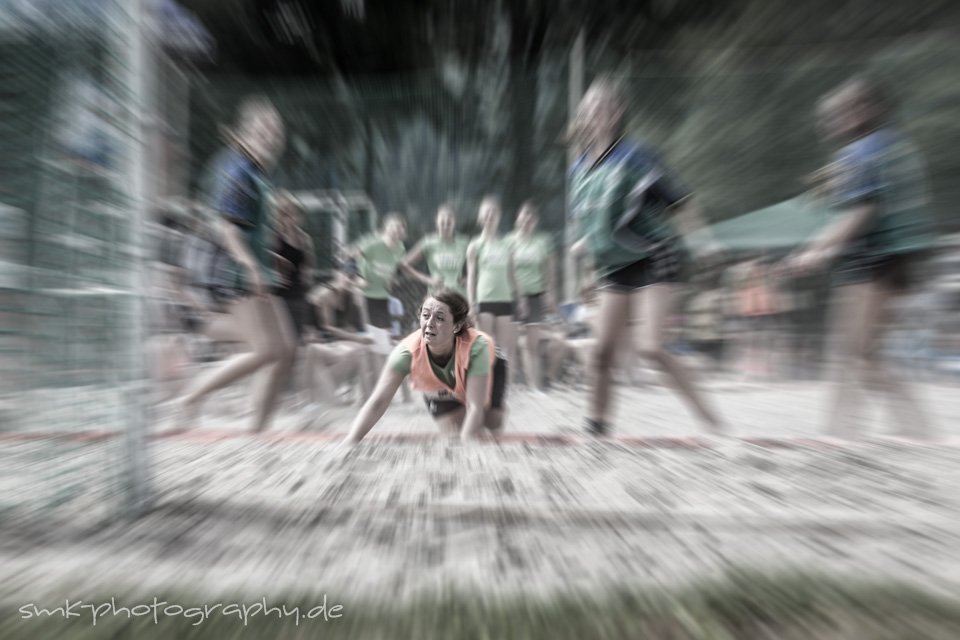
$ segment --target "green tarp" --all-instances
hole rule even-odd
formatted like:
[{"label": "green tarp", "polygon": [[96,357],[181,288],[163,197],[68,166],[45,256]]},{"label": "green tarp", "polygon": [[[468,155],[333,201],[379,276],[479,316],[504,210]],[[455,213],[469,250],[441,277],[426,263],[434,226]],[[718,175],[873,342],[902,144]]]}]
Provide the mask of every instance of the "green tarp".
[{"label": "green tarp", "polygon": [[[715,240],[728,250],[747,251],[757,251],[792,248],[800,244],[826,223],[829,214],[826,208],[815,205],[809,197],[801,196],[777,204],[711,225],[710,230]],[[706,241],[705,233],[697,232],[687,237],[688,243],[694,247]]]}]

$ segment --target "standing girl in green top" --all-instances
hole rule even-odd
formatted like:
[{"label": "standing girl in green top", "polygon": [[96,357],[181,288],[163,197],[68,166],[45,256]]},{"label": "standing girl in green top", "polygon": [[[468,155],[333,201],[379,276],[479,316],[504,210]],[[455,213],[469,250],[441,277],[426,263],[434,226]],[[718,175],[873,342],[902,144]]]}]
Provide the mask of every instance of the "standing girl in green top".
[{"label": "standing girl in green top", "polygon": [[540,345],[543,337],[542,324],[547,314],[556,312],[555,277],[555,262],[552,245],[548,235],[536,233],[539,215],[536,205],[528,200],[521,207],[515,220],[515,230],[507,236],[511,246],[519,293],[525,302],[526,314],[519,317],[525,328],[524,372],[529,386],[535,389],[540,386]]},{"label": "standing girl in green top", "polygon": [[383,220],[381,234],[372,235],[358,242],[352,254],[357,258],[360,274],[363,279],[363,295],[366,302],[367,322],[376,327],[387,330],[391,328],[392,320],[388,305],[389,291],[397,274],[398,268],[405,254],[404,240],[406,236],[406,226],[402,217],[396,213],[389,213]]},{"label": "standing girl in green top", "polygon": [[[438,209],[436,219],[436,233],[425,237],[407,254],[402,263],[402,267],[407,274],[425,284],[431,293],[444,288],[449,288],[466,297],[466,292],[464,287],[466,258],[468,240],[464,237],[455,234],[456,218],[451,205],[443,204]],[[429,271],[429,275],[416,270],[413,265],[417,264],[421,259],[425,260]]]},{"label": "standing girl in green top", "polygon": [[515,300],[517,310],[522,317],[526,315],[525,301],[519,296],[510,243],[498,233],[501,214],[500,204],[495,196],[486,196],[482,201],[479,209],[478,222],[482,229],[481,234],[471,241],[467,250],[467,279],[468,297],[473,315],[477,318],[480,330],[492,336],[496,345],[502,348],[508,363],[513,361],[517,343],[517,329],[513,322]]}]

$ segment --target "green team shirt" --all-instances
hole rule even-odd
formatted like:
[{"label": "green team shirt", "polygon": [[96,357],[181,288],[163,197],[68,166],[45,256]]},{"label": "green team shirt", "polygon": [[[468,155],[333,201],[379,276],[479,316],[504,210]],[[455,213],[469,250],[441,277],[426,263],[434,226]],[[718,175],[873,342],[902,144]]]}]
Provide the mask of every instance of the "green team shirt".
[{"label": "green team shirt", "polygon": [[485,240],[480,237],[475,237],[470,246],[475,247],[476,253],[477,282],[476,289],[477,303],[513,302],[513,298],[509,272],[509,264],[511,251],[510,244],[504,238],[498,238],[491,240]]},{"label": "green team shirt", "polygon": [[[667,219],[667,209],[686,197],[688,193],[667,172],[658,155],[650,148],[620,139],[593,165],[583,156],[570,170],[569,206],[581,235],[586,237],[595,269],[601,277],[640,260],[649,255],[654,245],[677,240],[677,235]],[[646,185],[641,207],[632,207],[638,200],[631,196],[639,185]],[[625,219],[629,220],[618,233],[615,227]],[[624,215],[634,209],[637,214],[628,218]]]},{"label": "green team shirt", "polygon": [[464,236],[455,236],[451,241],[444,241],[437,234],[423,238],[421,245],[422,251],[431,276],[441,278],[443,282],[443,287],[450,288],[465,296],[467,296],[461,282],[465,267],[468,241]]},{"label": "green team shirt", "polygon": [[405,254],[405,248],[401,242],[391,249],[380,236],[371,236],[357,243],[357,248],[360,254],[358,264],[361,277],[368,283],[364,293],[365,297],[373,299],[388,299],[387,285]]},{"label": "green team shirt", "polygon": [[522,295],[534,295],[543,293],[546,289],[547,282],[546,273],[548,259],[552,251],[551,241],[546,234],[536,234],[531,237],[526,237],[517,231],[506,236],[512,248],[514,264],[518,286]]},{"label": "green team shirt", "polygon": [[[471,347],[470,354],[470,360],[467,371],[467,377],[486,375],[490,373],[489,350],[488,344],[483,336],[478,336]],[[412,362],[412,354],[406,345],[402,342],[394,348],[387,360],[387,364],[392,370],[401,375],[405,376],[410,374]],[[428,357],[432,369],[438,379],[452,388],[455,386],[455,358],[451,357],[443,367],[436,364],[428,353]]]}]

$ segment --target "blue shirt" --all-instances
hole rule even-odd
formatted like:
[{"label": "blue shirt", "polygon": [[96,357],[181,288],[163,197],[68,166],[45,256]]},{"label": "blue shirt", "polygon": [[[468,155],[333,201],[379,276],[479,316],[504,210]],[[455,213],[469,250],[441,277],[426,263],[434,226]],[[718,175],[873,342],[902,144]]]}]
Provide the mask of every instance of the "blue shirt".
[{"label": "blue shirt", "polygon": [[[234,149],[226,149],[216,156],[211,164],[209,195],[211,208],[226,220],[240,228],[242,236],[254,259],[260,265],[267,287],[273,283],[273,264],[270,257],[273,235],[269,212],[270,200],[270,185],[264,172],[246,154]],[[232,261],[221,260],[213,278],[219,285],[243,289],[244,271]]]},{"label": "blue shirt", "polygon": [[866,204],[875,206],[873,217],[862,232],[848,245],[846,253],[896,254],[928,249],[935,240],[935,222],[931,208],[925,169],[919,152],[909,141],[891,128],[882,128],[850,143],[837,152],[834,160],[835,176],[831,204],[837,209],[847,209]]}]

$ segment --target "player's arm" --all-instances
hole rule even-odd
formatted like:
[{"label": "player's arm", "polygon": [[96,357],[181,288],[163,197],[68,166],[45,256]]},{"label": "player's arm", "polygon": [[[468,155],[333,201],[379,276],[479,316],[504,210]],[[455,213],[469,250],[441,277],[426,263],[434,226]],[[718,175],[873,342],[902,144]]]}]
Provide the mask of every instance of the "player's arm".
[{"label": "player's arm", "polygon": [[410,277],[415,279],[428,286],[433,285],[433,279],[428,275],[416,269],[413,265],[419,263],[423,257],[423,242],[421,239],[403,259],[400,264],[400,270]]},{"label": "player's arm", "polygon": [[475,312],[478,307],[476,293],[477,281],[477,266],[476,245],[471,243],[468,248],[467,253],[467,284],[468,300],[471,311]]},{"label": "player's arm", "polygon": [[876,213],[876,206],[871,203],[862,203],[845,211],[836,222],[828,226],[813,242],[811,246],[812,250],[827,251],[845,245],[862,233],[871,222]]},{"label": "player's arm", "polygon": [[357,444],[375,426],[390,405],[405,376],[395,370],[388,363],[384,368],[372,394],[365,403],[351,426],[350,430],[344,441],[347,444]]},{"label": "player's arm", "polygon": [[483,426],[485,411],[485,405],[487,397],[487,385],[488,377],[493,372],[483,375],[469,376],[467,380],[466,399],[466,410],[461,435],[462,440],[468,440],[477,438]]}]

